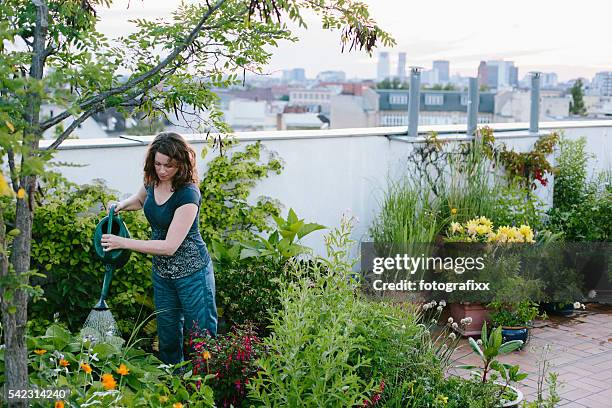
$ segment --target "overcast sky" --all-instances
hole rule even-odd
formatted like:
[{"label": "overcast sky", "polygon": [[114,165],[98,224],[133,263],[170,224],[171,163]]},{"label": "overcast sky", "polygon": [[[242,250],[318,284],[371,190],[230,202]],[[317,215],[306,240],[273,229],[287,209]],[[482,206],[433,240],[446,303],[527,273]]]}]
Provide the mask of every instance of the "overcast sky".
[{"label": "overcast sky", "polygon": [[[573,3],[548,0],[521,0],[507,1],[473,0],[455,1],[366,0],[373,16],[382,28],[389,32],[397,41],[395,48],[383,50],[392,52],[392,73],[398,52],[407,52],[407,64],[430,68],[433,59],[445,59],[450,61],[451,74],[458,72],[463,75],[475,76],[479,60],[502,59],[513,61],[519,68],[519,79],[532,70],[557,72],[561,81],[581,76],[591,78],[597,71],[612,70],[612,47],[610,23],[612,14],[612,3],[599,0],[584,0]],[[316,18],[309,18],[309,30],[294,30],[300,39],[298,43],[285,43],[275,50],[271,63],[266,69],[271,73],[298,67],[306,68],[307,77],[315,77],[318,72],[325,70],[344,70],[349,77],[373,78],[376,74],[377,51],[370,57],[364,53],[355,52],[341,54],[340,49],[339,33],[322,30]],[[100,22],[97,28],[111,37],[123,35],[133,29],[129,19],[140,18],[168,18],[179,2],[175,0],[154,1],[150,0],[131,0],[129,8],[127,0],[115,1],[111,9],[99,9]]]}]

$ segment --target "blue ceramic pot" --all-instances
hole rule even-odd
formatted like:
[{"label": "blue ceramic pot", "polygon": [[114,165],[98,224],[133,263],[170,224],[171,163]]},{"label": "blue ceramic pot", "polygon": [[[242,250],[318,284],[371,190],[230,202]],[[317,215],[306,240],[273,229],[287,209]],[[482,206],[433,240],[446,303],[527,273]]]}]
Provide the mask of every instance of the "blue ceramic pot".
[{"label": "blue ceramic pot", "polygon": [[524,345],[528,339],[529,329],[525,327],[502,327],[502,332],[503,342],[506,342],[514,340],[522,340]]}]

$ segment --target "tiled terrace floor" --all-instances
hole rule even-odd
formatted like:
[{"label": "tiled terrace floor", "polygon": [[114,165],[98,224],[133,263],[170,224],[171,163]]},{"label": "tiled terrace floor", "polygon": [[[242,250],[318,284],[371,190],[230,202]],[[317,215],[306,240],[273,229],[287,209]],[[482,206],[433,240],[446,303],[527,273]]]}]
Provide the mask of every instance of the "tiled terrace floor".
[{"label": "tiled terrace floor", "polygon": [[[531,338],[523,350],[508,354],[499,359],[503,362],[520,365],[522,371],[530,374],[519,386],[528,401],[535,399],[537,391],[538,367],[538,360],[542,360],[542,351],[550,344],[547,360],[551,363],[550,371],[558,373],[559,385],[558,389],[561,399],[559,406],[566,408],[574,407],[581,408],[612,408],[612,306],[605,306],[590,304],[585,311],[576,311],[572,317],[552,317],[546,321],[538,322],[532,331]],[[456,364],[479,364],[468,344],[463,344],[456,354]],[[466,375],[465,370],[456,374]]]}]

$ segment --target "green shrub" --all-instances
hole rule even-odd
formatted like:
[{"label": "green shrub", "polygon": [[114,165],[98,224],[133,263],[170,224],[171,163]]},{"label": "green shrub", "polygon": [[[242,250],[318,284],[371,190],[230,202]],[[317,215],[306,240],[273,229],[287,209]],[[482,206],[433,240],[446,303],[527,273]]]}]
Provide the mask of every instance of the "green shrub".
[{"label": "green shrub", "polygon": [[260,331],[265,329],[269,321],[268,316],[280,307],[279,295],[280,279],[282,271],[282,264],[270,257],[246,258],[245,259],[217,265],[215,273],[216,285],[216,299],[220,314],[228,325],[242,324],[250,321],[254,323]]},{"label": "green shrub", "polygon": [[[261,142],[245,146],[244,151],[226,151],[212,160],[200,183],[200,189],[202,196],[202,204],[200,208],[200,223],[201,231],[204,241],[208,243],[215,241],[225,242],[236,241],[246,241],[255,238],[256,233],[270,230],[268,223],[271,216],[279,216],[278,202],[266,197],[259,197],[253,206],[246,201],[256,183],[266,177],[272,172],[280,174],[282,167],[281,161],[271,154],[264,162],[260,163],[262,152]],[[233,146],[237,141],[230,141],[228,147]]]},{"label": "green shrub", "polygon": [[[92,243],[93,233],[97,224],[106,213],[98,211],[102,205],[115,196],[101,183],[79,186],[71,183],[63,182],[49,189],[44,202],[36,209],[33,222],[32,267],[48,276],[40,281],[46,300],[30,304],[30,330],[34,333],[40,333],[51,322],[57,320],[54,315],[59,313],[59,319],[72,331],[79,330],[100,294],[105,267],[95,254]],[[133,252],[129,261],[123,268],[115,271],[108,300],[121,332],[129,333],[137,323],[139,315],[143,318],[150,314],[152,306],[149,300],[152,296],[151,271],[151,261],[149,256]],[[122,216],[132,236],[139,239],[149,239],[149,227],[141,212],[125,212]]]},{"label": "green shrub", "polygon": [[[164,365],[154,356],[129,344],[121,347],[123,340],[115,338],[108,342],[99,341],[94,330],[89,334],[84,332],[74,335],[60,326],[52,325],[46,329],[43,335],[27,337],[28,349],[29,383],[32,389],[37,389],[41,391],[57,389],[68,390],[68,394],[57,391],[51,400],[39,399],[29,400],[32,407],[48,407],[58,401],[64,402],[65,406],[113,406],[164,407],[176,403],[191,403],[199,407],[214,407],[213,391],[205,382],[210,379],[188,374],[180,377],[175,375],[171,367]],[[0,380],[4,375],[4,349],[0,349]]]},{"label": "green shrub", "polygon": [[566,138],[561,140],[559,156],[557,161],[558,173],[555,179],[553,199],[553,207],[549,212],[551,229],[563,233],[566,241],[583,242],[597,242],[610,241],[612,234],[612,171],[607,171],[597,175],[589,181],[587,173],[587,165],[590,157],[585,151],[586,139],[571,140]]},{"label": "green shrub", "polygon": [[[412,394],[403,394],[409,381],[430,382],[435,388],[444,382],[444,371],[451,353],[446,340],[457,341],[455,336],[431,338],[432,315],[417,311],[416,306],[371,301],[358,293],[358,285],[352,277],[353,262],[349,261],[351,221],[344,219],[340,228],[326,236],[327,258],[306,266],[293,263],[294,280],[283,280],[280,290],[281,307],[272,318],[272,334],[263,341],[269,352],[261,361],[261,370],[250,384],[250,398],[263,406],[343,407],[350,406],[371,406],[380,402],[385,406],[407,406]],[[424,406],[416,403],[410,406]]]},{"label": "green shrub", "polygon": [[495,193],[495,207],[492,212],[491,219],[495,224],[504,226],[514,226],[527,225],[536,231],[542,231],[545,212],[542,200],[535,194],[531,188],[523,186],[517,183],[509,183],[509,184],[497,187]]},{"label": "green shrub", "polygon": [[[250,398],[265,406],[298,406],[305,407],[354,406],[367,399],[377,388],[373,378],[361,378],[359,371],[371,363],[366,357],[366,339],[355,332],[360,323],[359,302],[353,295],[354,282],[346,276],[347,269],[332,263],[326,273],[322,273],[315,262],[309,272],[295,264],[296,281],[284,281],[280,291],[282,308],[272,317],[272,334],[263,341],[270,354],[260,360],[261,372],[250,383]],[[343,235],[348,240],[349,228]],[[304,277],[308,273],[312,278]],[[341,273],[336,273],[339,268]]]}]

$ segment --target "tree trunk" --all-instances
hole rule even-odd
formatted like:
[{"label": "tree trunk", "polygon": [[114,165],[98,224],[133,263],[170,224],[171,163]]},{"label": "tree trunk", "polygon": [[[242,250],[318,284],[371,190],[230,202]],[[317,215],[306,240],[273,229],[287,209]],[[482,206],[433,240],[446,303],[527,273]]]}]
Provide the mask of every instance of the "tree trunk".
[{"label": "tree trunk", "polygon": [[[28,355],[25,334],[26,336],[28,293],[22,289],[15,289],[13,299],[8,303],[3,295],[2,304],[2,318],[4,327],[5,353],[5,377],[7,390],[25,390],[29,388],[28,381]],[[22,274],[30,270],[32,223],[34,207],[33,196],[38,176],[30,174],[21,174],[19,179],[20,187],[24,189],[26,193],[25,197],[16,201],[15,226],[21,232],[14,238],[10,258],[14,271],[21,284],[28,285],[28,280],[22,278]],[[48,34],[48,8],[46,0],[31,0],[36,10],[36,24],[33,35],[32,50],[32,57],[29,76],[33,81],[40,81],[43,77],[45,62],[47,57],[46,42]],[[40,111],[42,100],[40,91],[36,88],[29,88],[28,101],[24,114],[24,118],[27,123],[23,133],[23,146],[29,148],[23,151],[21,159],[21,170],[31,156],[36,154],[42,134],[40,127]],[[9,407],[28,407],[28,400],[14,399],[7,402]],[[10,273],[6,252],[1,259],[1,274]],[[1,234],[5,243],[5,229]],[[14,307],[13,313],[8,309]]]},{"label": "tree trunk", "polygon": [[[8,302],[3,299],[2,306],[2,317],[4,329],[4,338],[6,347],[5,356],[6,390],[19,390],[28,389],[28,354],[26,340],[26,331],[28,295],[24,289],[16,289],[12,301]],[[17,200],[16,215],[16,227],[20,232],[13,242],[12,255],[12,265],[17,276],[29,270],[30,264],[30,250],[32,226],[32,216],[26,195],[26,199]],[[27,400],[10,400],[8,407],[27,407]],[[1,261],[2,274],[8,273],[8,260],[3,253]],[[5,229],[3,225],[0,235],[0,245],[5,243]],[[29,181],[35,181],[35,176],[28,176]],[[10,306],[14,307],[13,312],[9,311]],[[28,284],[27,280],[21,283]]]}]

